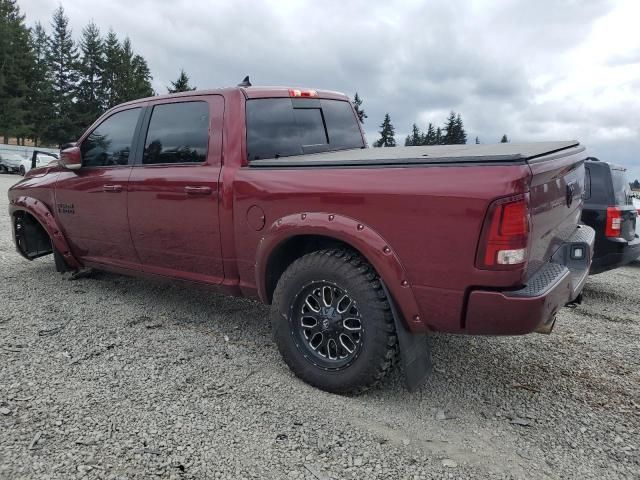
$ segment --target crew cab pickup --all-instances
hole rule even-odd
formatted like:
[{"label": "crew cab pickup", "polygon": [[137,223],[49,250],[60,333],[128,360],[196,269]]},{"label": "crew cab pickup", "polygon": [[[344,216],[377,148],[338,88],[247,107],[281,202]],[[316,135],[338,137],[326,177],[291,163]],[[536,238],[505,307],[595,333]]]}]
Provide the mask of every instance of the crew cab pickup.
[{"label": "crew cab pickup", "polygon": [[380,148],[368,149],[360,123],[346,95],[329,91],[243,86],[147,98],[119,105],[101,116],[74,145],[64,150],[57,164],[35,169],[9,190],[10,211],[17,250],[29,260],[52,252],[59,272],[89,268],[193,282],[232,295],[251,297],[270,305],[273,337],[287,365],[306,382],[331,392],[357,392],[379,382],[400,358],[410,388],[417,386],[430,368],[428,333],[511,335],[551,331],[559,308],[578,300],[591,264],[594,231],[579,224],[583,202],[585,149],[576,141],[518,144]]}]

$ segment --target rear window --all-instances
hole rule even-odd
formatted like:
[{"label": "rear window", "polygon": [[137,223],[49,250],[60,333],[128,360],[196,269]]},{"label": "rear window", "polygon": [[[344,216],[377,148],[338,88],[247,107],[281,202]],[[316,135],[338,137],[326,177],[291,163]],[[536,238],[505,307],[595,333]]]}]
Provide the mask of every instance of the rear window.
[{"label": "rear window", "polygon": [[617,205],[631,205],[632,203],[630,184],[625,170],[611,168],[611,172],[615,201]]},{"label": "rear window", "polygon": [[248,160],[255,160],[282,157],[335,150],[365,147],[355,114],[348,101],[315,99],[270,98],[248,100],[246,106]]}]

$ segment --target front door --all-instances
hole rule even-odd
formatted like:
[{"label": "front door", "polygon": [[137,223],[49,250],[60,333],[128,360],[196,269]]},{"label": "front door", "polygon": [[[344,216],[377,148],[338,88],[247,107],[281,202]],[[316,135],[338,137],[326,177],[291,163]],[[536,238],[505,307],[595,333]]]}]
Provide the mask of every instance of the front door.
[{"label": "front door", "polygon": [[129,224],[134,245],[146,272],[209,283],[221,283],[224,278],[221,255],[220,228],[218,216],[219,181],[221,162],[223,96],[214,95],[174,98],[158,102],[149,107],[143,123],[140,149],[128,183],[128,204]]},{"label": "front door", "polygon": [[73,254],[84,261],[126,267],[139,263],[131,239],[127,217],[127,183],[131,172],[130,157],[132,161],[135,132],[141,122],[142,108],[137,107],[118,111],[110,115],[88,134],[81,139],[79,144],[82,156],[82,167],[78,170],[61,172],[55,187],[55,215],[70,245]]}]

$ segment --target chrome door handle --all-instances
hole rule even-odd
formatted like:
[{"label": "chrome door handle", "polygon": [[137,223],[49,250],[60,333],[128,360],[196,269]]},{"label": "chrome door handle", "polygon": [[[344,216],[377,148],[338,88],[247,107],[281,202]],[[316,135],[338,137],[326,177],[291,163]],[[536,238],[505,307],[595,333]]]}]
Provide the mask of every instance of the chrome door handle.
[{"label": "chrome door handle", "polygon": [[103,185],[103,191],[108,192],[112,192],[117,193],[121,192],[123,188],[122,185],[118,185],[106,184],[107,185]]}]

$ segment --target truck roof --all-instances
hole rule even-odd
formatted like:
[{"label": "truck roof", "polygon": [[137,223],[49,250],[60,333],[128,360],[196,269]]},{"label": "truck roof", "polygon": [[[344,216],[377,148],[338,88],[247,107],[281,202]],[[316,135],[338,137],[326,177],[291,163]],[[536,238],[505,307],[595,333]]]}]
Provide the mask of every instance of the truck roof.
[{"label": "truck roof", "polygon": [[238,86],[234,87],[228,87],[212,89],[207,89],[184,92],[173,93],[137,99],[117,106],[134,104],[154,100],[160,100],[184,96],[202,96],[206,95],[223,94],[233,91],[242,91],[246,99],[261,98],[267,98],[290,97],[289,90],[294,89],[305,91],[312,90],[317,93],[317,98],[345,100],[350,100],[345,94],[338,92],[327,90],[322,90],[296,87],[274,86],[257,86],[243,87]]},{"label": "truck roof", "polygon": [[391,166],[437,164],[478,163],[482,164],[525,163],[540,157],[557,153],[562,156],[583,152],[584,148],[575,140],[526,143],[505,143],[481,145],[475,144],[424,146],[355,149],[299,155],[274,159],[252,160],[250,166],[263,167],[322,166]]}]

